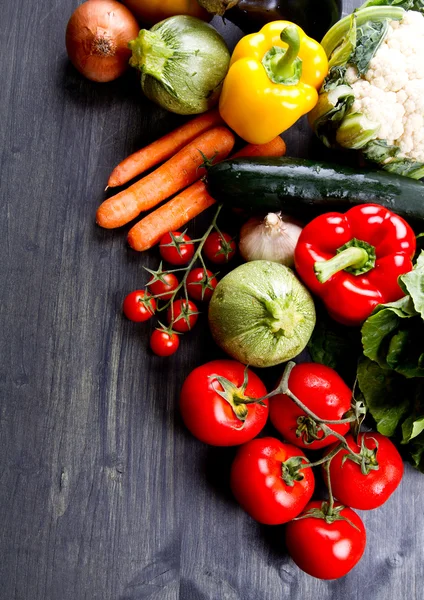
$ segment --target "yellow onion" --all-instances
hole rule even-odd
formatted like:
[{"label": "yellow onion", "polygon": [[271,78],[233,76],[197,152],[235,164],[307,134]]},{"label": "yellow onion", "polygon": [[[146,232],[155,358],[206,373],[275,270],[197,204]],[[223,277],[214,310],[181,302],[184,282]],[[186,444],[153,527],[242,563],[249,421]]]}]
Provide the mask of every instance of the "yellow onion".
[{"label": "yellow onion", "polygon": [[66,31],[66,46],[69,58],[77,70],[90,80],[98,82],[106,82],[114,80],[124,73],[128,66],[131,52],[128,46],[129,41],[137,37],[139,30],[137,21],[130,11],[122,4],[114,0],[89,0],[77,7],[69,20]]}]

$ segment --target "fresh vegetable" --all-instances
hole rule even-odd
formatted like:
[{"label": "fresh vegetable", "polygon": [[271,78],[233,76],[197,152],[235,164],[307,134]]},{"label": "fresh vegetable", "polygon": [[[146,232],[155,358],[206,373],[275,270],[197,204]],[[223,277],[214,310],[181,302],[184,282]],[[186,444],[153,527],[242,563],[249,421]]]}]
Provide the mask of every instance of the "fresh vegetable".
[{"label": "fresh vegetable", "polygon": [[296,23],[315,39],[321,39],[335,21],[339,18],[341,11],[341,0],[320,0],[318,7],[315,0],[198,0],[199,4],[214,14],[223,15],[226,20],[230,20],[245,32],[257,32],[260,27],[269,22],[279,20],[288,20]]},{"label": "fresh vegetable", "polygon": [[[333,494],[339,501],[353,508],[364,510],[374,509],[385,503],[398,486],[403,476],[403,464],[402,459],[393,443],[386,437],[378,433],[372,432],[368,433],[359,433],[358,444],[351,435],[345,437],[349,446],[360,458],[354,457],[342,448],[331,460],[329,470]],[[329,451],[333,450],[330,446]]]},{"label": "fresh vegetable", "polygon": [[179,283],[177,277],[173,273],[167,272],[162,272],[162,263],[161,263],[158,271],[153,273],[151,278],[147,284],[146,284],[149,288],[150,293],[154,295],[159,297],[159,299],[164,301],[172,298],[174,292],[177,288]]},{"label": "fresh vegetable", "polygon": [[157,355],[161,357],[165,357],[169,356],[173,354],[178,350],[179,344],[179,339],[178,335],[170,330],[164,329],[155,329],[152,334],[150,340],[150,346],[152,351]]},{"label": "fresh vegetable", "polygon": [[167,320],[174,331],[184,333],[192,329],[197,321],[199,313],[194,302],[180,299],[171,304],[167,311]]},{"label": "fresh vegetable", "polygon": [[209,323],[214,340],[229,355],[243,363],[258,367],[267,367],[287,361],[300,353],[305,347],[315,325],[315,310],[313,301],[309,293],[289,268],[273,262],[265,261],[252,261],[239,266],[228,274],[218,283],[209,305]]},{"label": "fresh vegetable", "polygon": [[141,149],[127,157],[115,167],[110,176],[108,182],[108,187],[114,187],[122,185],[151,168],[170,158],[177,152],[204,132],[223,123],[218,110],[212,110],[194,118],[181,126]]},{"label": "fresh vegetable", "polygon": [[[133,249],[140,251],[147,250],[159,241],[162,235],[171,230],[178,229],[216,202],[208,193],[204,181],[198,181],[145,217],[132,227],[128,235],[128,242]],[[285,154],[286,148],[285,143],[279,136],[267,144],[259,145],[248,144],[233,156],[281,156]]]},{"label": "fresh vegetable", "polygon": [[[288,382],[291,392],[318,417],[326,422],[338,420],[342,420],[351,408],[352,392],[337,373],[331,368],[321,364],[304,362],[296,365],[291,371]],[[286,441],[300,447],[313,450],[322,448],[336,442],[335,436],[326,436],[318,423],[308,415],[288,396],[283,393],[272,397],[270,401],[270,418],[272,423]],[[349,421],[341,424],[329,424],[330,428],[342,435],[347,433],[350,426]]]},{"label": "fresh vegetable", "polygon": [[313,494],[315,482],[312,468],[303,469],[300,474],[296,469],[293,477],[292,468],[308,462],[300,448],[282,442],[272,437],[265,437],[251,440],[240,447],[231,468],[231,489],[236,499],[245,511],[254,519],[264,524],[273,525],[286,523],[297,516],[303,510]]},{"label": "fresh vegetable", "polygon": [[205,161],[212,162],[221,160],[229,154],[234,144],[235,139],[232,133],[224,127],[216,127],[202,134],[182,149],[170,159],[154,171],[121,192],[103,202],[96,213],[96,220],[99,225],[105,228],[113,228],[122,226],[129,222],[140,214],[140,212],[148,210],[205,175]]},{"label": "fresh vegetable", "polygon": [[289,217],[284,216],[280,213],[268,213],[264,218],[256,216],[249,219],[241,228],[239,244],[240,253],[245,261],[260,260],[268,260],[280,263],[290,267],[294,266],[294,251],[297,241],[302,230],[298,223]]},{"label": "fresh vegetable", "polygon": [[258,33],[248,35],[238,42],[231,59],[230,67],[223,86],[219,104],[220,113],[225,122],[241,137],[249,142],[258,144],[265,143],[290,127],[303,115],[310,111],[318,101],[318,90],[328,72],[328,62],[323,48],[316,42],[307,36],[297,25],[284,21],[276,21],[264,26]]},{"label": "fresh vegetable", "polygon": [[138,34],[139,27],[137,21],[129,10],[119,2],[112,0],[89,0],[78,6],[69,20],[66,31],[66,47],[69,59],[78,71],[90,80],[98,82],[106,82],[114,80],[123,74],[129,65],[131,54],[127,44]]},{"label": "fresh vegetable", "polygon": [[194,17],[178,15],[164,20],[153,26],[151,30],[141,30],[137,38],[130,43],[132,54],[130,64],[141,71],[141,86],[145,95],[163,108],[172,112],[185,115],[202,113],[213,107],[218,101],[223,81],[228,71],[230,54],[223,38],[212,26]]},{"label": "fresh vegetable", "polygon": [[208,260],[216,264],[223,264],[228,262],[234,255],[236,251],[236,245],[234,239],[227,233],[215,231],[210,234],[207,238],[204,245],[204,253]]},{"label": "fresh vegetable", "polygon": [[366,544],[366,533],[364,525],[361,519],[353,510],[338,503],[334,504],[330,509],[328,503],[315,500],[310,502],[300,516],[286,525],[285,539],[288,552],[299,568],[316,578],[328,580],[340,578],[347,574],[360,560],[364,552]]},{"label": "fresh vegetable", "polygon": [[209,193],[221,201],[231,206],[264,210],[282,211],[291,215],[311,217],[332,210],[345,210],[358,204],[375,203],[380,204],[413,222],[424,221],[424,187],[422,183],[397,175],[374,170],[362,171],[343,166],[301,159],[285,158],[244,158],[226,160],[209,168],[207,176]]},{"label": "fresh vegetable", "polygon": [[371,203],[349,209],[345,214],[330,212],[315,218],[303,230],[295,250],[295,262],[297,273],[310,290],[323,300],[331,316],[337,321],[347,325],[359,326],[371,313],[378,304],[397,300],[405,294],[398,283],[398,277],[412,270],[412,259],[416,249],[415,235],[410,226],[399,216],[383,207]]},{"label": "fresh vegetable", "polygon": [[[415,10],[424,11],[424,4],[420,2],[414,4],[409,0],[386,1],[372,0],[365,3],[364,7],[336,23],[323,39],[322,43],[329,58],[331,70],[321,90],[318,104],[310,114],[310,121],[317,135],[327,146],[360,149],[368,160],[378,163],[386,170],[417,179],[424,177],[424,73],[422,57],[424,53],[424,15]],[[402,7],[417,9],[406,12]]]},{"label": "fresh vegetable", "polygon": [[259,378],[251,371],[238,362],[229,360],[214,360],[193,370],[186,379],[181,390],[180,403],[180,409],[184,423],[193,435],[203,442],[217,446],[229,446],[242,444],[254,438],[263,428],[266,422],[268,414],[268,401],[257,400],[266,395],[266,388]]},{"label": "fresh vegetable", "polygon": [[320,313],[317,325],[308,347],[311,357],[335,368],[340,372],[344,370],[350,381],[357,380],[357,394],[365,404],[369,414],[374,419],[378,432],[391,438],[403,456],[417,469],[424,472],[424,375],[422,341],[424,334],[423,292],[424,288],[424,254],[420,253],[412,270],[398,279],[407,294],[398,301],[378,306],[364,323],[361,330],[352,328],[347,329]]},{"label": "fresh vegetable", "polygon": [[143,290],[135,290],[126,296],[123,303],[123,312],[128,319],[135,322],[143,322],[151,318],[154,314],[156,310],[156,304],[155,300],[150,293]]},{"label": "fresh vegetable", "polygon": [[187,264],[193,258],[194,252],[194,246],[190,238],[186,233],[182,233],[178,231],[172,231],[165,234],[160,240],[159,249],[162,258],[169,263],[176,266]]},{"label": "fresh vegetable", "polygon": [[152,25],[164,19],[177,15],[188,15],[207,20],[210,18],[206,10],[202,9],[197,0],[122,0],[123,2],[141,22]]},{"label": "fresh vegetable", "polygon": [[199,267],[190,271],[187,278],[187,291],[190,298],[199,301],[208,301],[211,299],[213,292],[216,287],[218,282],[215,275],[209,270],[203,267]]}]

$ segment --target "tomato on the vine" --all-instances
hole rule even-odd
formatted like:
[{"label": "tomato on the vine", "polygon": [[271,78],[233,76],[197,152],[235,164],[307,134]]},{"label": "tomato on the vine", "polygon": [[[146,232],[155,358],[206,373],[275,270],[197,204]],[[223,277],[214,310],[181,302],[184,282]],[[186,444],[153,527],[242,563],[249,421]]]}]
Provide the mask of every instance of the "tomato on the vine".
[{"label": "tomato on the vine", "polygon": [[156,296],[159,296],[158,300],[168,300],[172,298],[174,292],[179,284],[177,277],[172,273],[164,272],[158,277],[153,276],[147,284],[152,294]]},{"label": "tomato on the vine", "polygon": [[192,301],[182,300],[177,300],[167,309],[167,321],[176,332],[184,333],[192,329],[197,321],[199,313],[196,306]]},{"label": "tomato on the vine", "polygon": [[208,236],[203,247],[204,254],[212,263],[221,264],[228,262],[234,255],[236,250],[236,245],[232,237],[226,233],[219,233],[215,231]]},{"label": "tomato on the vine", "polygon": [[[331,460],[329,468],[331,483],[333,494],[340,502],[357,509],[368,510],[376,508],[385,503],[398,486],[402,478],[404,469],[402,459],[394,444],[384,435],[373,432],[359,433],[359,446],[351,434],[345,437],[349,446],[356,454],[360,454],[360,465],[349,457],[347,450],[341,449]],[[335,445],[328,450],[334,449]]]},{"label": "tomato on the vine", "polygon": [[[364,525],[360,517],[351,509],[335,502],[334,507],[329,515],[318,516],[323,506],[322,502],[317,500],[309,503],[298,519],[292,521],[286,525],[286,544],[288,552],[298,567],[313,577],[327,580],[340,578],[348,573],[360,560],[364,552],[366,544],[366,533]],[[324,506],[329,506],[325,502]]]},{"label": "tomato on the vine", "polygon": [[164,260],[173,265],[183,265],[189,262],[193,257],[195,249],[190,237],[184,233],[177,231],[167,233],[160,239],[159,250],[161,255]]},{"label": "tomato on the vine", "polygon": [[218,282],[214,274],[209,270],[202,268],[195,268],[190,271],[187,278],[187,291],[190,297],[199,301],[209,301]]},{"label": "tomato on the vine", "polygon": [[[289,390],[309,409],[320,418],[327,420],[341,420],[351,407],[352,392],[339,375],[332,368],[316,363],[300,363],[293,367],[290,373],[288,383]],[[336,438],[330,435],[326,437],[319,425],[312,419],[288,396],[283,393],[270,398],[270,419],[274,426],[288,442],[303,448],[319,449],[335,442]],[[329,427],[343,436],[349,429],[349,422],[339,425],[329,425]]]},{"label": "tomato on the vine", "polygon": [[266,422],[268,414],[268,400],[256,401],[267,394],[265,386],[256,374],[237,361],[223,359],[209,362],[193,370],[186,379],[181,390],[180,401],[180,409],[184,423],[195,437],[208,444],[218,446],[229,446],[242,444],[254,438],[262,429]]},{"label": "tomato on the vine", "polygon": [[253,439],[240,447],[232,465],[231,474],[231,488],[235,497],[244,510],[254,519],[263,524],[275,525],[285,523],[296,517],[304,508],[309,501],[314,491],[315,479],[311,468],[307,467],[299,470],[300,464],[307,463],[307,459],[301,450],[293,445],[284,443],[271,437]]},{"label": "tomato on the vine", "polygon": [[126,296],[123,303],[123,312],[128,319],[135,322],[143,322],[149,319],[154,315],[156,308],[156,304],[155,300],[148,291],[140,290],[135,290]]},{"label": "tomato on the vine", "polygon": [[153,352],[157,355],[163,357],[169,356],[173,354],[178,350],[179,344],[179,336],[174,332],[162,329],[155,329],[152,334],[150,340],[150,346]]}]

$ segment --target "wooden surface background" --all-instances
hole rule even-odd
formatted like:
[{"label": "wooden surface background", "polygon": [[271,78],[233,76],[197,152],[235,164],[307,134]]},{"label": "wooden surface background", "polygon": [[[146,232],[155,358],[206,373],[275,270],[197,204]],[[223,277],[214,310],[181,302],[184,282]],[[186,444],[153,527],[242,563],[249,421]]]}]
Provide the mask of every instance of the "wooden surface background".
[{"label": "wooden surface background", "polygon": [[[146,348],[151,324],[136,326],[120,315],[123,295],[147,282],[142,266],[156,267],[159,261],[156,250],[141,256],[125,247],[125,231],[100,231],[93,220],[110,170],[125,155],[182,122],[182,118],[169,115],[142,99],[135,71],[113,84],[95,84],[84,80],[68,62],[64,46],[65,26],[77,0],[5,0],[0,21],[2,68],[0,92],[1,186],[1,271],[0,554],[0,596],[2,600],[292,600],[332,599],[415,600],[424,598],[424,476],[408,467],[400,488],[383,508],[362,514],[368,533],[368,545],[362,562],[343,580],[325,583],[301,573],[284,552],[281,527],[260,527],[238,508],[228,488],[228,468],[234,451],[207,448],[184,431],[177,409],[179,389],[190,369],[219,354],[209,338],[204,316],[195,332],[184,337],[180,351],[169,360],[154,357]],[[311,133],[303,122],[288,137],[290,154],[308,154]],[[240,33],[228,25],[224,33],[232,44]],[[346,13],[360,2],[347,0],[344,7]],[[201,234],[202,219],[193,227]]]}]

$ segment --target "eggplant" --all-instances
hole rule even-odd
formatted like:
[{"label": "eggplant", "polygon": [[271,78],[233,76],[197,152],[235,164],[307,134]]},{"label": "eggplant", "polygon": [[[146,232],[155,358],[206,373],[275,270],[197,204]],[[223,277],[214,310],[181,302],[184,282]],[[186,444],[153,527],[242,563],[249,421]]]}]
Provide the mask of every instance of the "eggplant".
[{"label": "eggplant", "polygon": [[[266,23],[277,20],[287,20],[296,23],[311,37],[320,41],[330,28],[341,17],[342,0],[207,0],[198,0],[201,5],[214,14],[219,14],[239,27],[243,32],[248,33],[257,31]],[[235,7],[226,10],[229,5]]]}]

